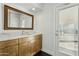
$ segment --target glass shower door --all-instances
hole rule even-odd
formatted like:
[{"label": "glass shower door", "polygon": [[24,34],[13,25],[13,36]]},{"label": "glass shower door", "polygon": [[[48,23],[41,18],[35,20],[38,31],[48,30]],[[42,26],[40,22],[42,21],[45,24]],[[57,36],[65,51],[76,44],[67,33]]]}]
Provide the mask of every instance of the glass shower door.
[{"label": "glass shower door", "polygon": [[59,23],[58,27],[57,32],[58,35],[57,34],[58,39],[57,37],[58,41],[58,51],[65,54],[72,56],[75,56],[73,55],[77,56],[78,54],[78,6],[74,6],[72,7],[66,8],[59,10]]}]

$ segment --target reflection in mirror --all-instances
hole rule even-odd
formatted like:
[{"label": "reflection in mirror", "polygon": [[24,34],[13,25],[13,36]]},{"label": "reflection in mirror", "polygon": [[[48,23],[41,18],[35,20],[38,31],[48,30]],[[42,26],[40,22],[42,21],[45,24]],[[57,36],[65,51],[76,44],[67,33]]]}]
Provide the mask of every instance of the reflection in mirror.
[{"label": "reflection in mirror", "polygon": [[7,11],[9,11],[8,16],[8,26],[11,27],[19,27],[20,17],[20,13],[10,10]]},{"label": "reflection in mirror", "polygon": [[[34,26],[33,22],[34,23],[33,19],[34,21],[34,16],[32,15],[19,10],[8,6],[6,5],[4,5],[4,29],[22,29],[20,30],[25,29],[25,30],[28,29],[33,29],[33,24]],[[7,15],[8,15],[8,16],[7,17]]]},{"label": "reflection in mirror", "polygon": [[32,26],[32,20],[30,19],[33,19],[29,16],[27,16],[23,14],[21,14],[20,17],[20,23],[19,24],[21,28],[32,28],[31,24]]},{"label": "reflection in mirror", "polygon": [[27,16],[24,14],[16,12],[16,11],[9,10],[8,9],[9,13],[8,16],[9,14],[8,21],[9,19],[8,24],[8,26],[11,27],[15,27],[18,28],[16,27],[25,28],[32,28],[31,24],[32,26],[32,17],[31,17],[27,15]]}]

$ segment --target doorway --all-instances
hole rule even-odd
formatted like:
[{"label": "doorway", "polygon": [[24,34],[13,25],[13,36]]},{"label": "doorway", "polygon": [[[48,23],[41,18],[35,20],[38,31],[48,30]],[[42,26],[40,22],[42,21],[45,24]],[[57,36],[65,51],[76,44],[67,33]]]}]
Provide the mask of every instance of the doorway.
[{"label": "doorway", "polygon": [[67,6],[66,6],[58,9],[57,14],[58,18],[55,20],[57,20],[56,25],[57,25],[56,30],[56,36],[55,34],[57,43],[55,44],[57,44],[57,48],[56,49],[58,50],[55,52],[59,54],[62,53],[62,55],[74,56],[78,56],[78,32],[79,32],[78,28],[79,30],[78,26],[79,28],[78,23],[78,17],[79,19],[78,15],[79,11],[79,6],[77,5],[72,5],[74,4]]}]

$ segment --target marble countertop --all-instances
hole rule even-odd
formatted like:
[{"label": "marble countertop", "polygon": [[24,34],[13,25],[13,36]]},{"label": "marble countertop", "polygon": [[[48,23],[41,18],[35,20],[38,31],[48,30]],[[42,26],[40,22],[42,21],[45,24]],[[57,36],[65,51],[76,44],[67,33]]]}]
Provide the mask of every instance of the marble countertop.
[{"label": "marble countertop", "polygon": [[15,39],[26,37],[30,37],[41,34],[42,33],[34,33],[32,34],[26,34],[14,35],[3,35],[1,36],[0,34],[0,41],[3,41]]}]

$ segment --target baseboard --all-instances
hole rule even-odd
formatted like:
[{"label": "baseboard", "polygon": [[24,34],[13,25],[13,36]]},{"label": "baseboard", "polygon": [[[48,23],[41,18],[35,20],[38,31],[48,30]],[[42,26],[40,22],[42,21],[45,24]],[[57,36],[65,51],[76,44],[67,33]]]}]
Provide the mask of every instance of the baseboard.
[{"label": "baseboard", "polygon": [[61,52],[59,52],[55,54],[57,55],[55,56],[71,56],[69,55]]},{"label": "baseboard", "polygon": [[55,56],[55,51],[47,50],[41,50],[53,56]]}]

